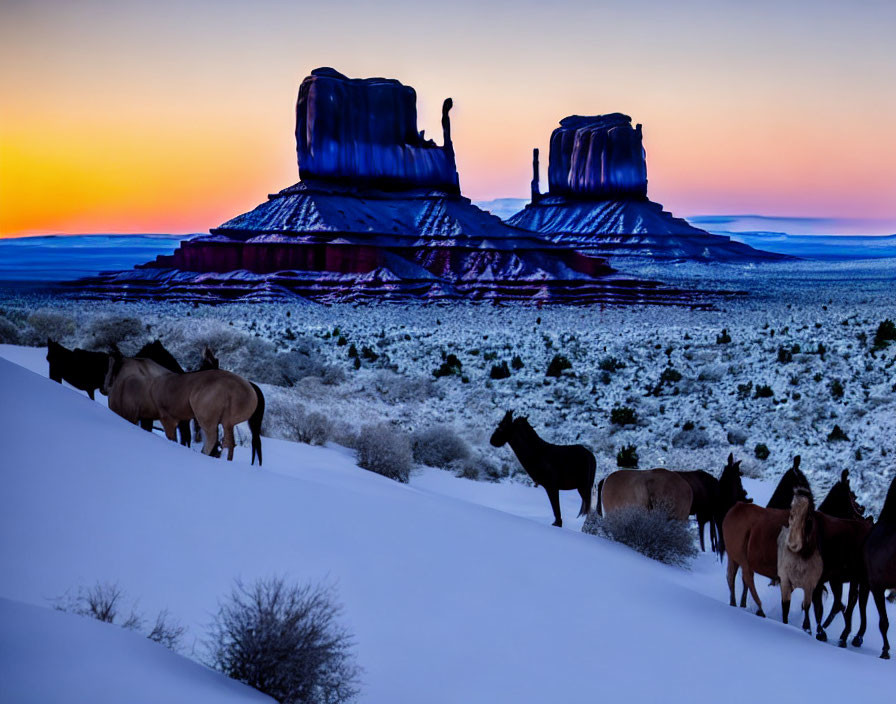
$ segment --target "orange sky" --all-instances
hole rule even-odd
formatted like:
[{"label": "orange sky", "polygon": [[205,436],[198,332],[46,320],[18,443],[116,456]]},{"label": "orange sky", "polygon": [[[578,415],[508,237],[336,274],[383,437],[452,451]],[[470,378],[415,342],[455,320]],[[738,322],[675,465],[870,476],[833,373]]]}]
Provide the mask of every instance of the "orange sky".
[{"label": "orange sky", "polygon": [[316,66],[331,65],[351,76],[394,76],[418,89],[420,128],[439,136],[438,111],[444,96],[454,97],[453,130],[462,190],[473,199],[528,195],[532,146],[546,150],[550,132],[564,115],[622,111],[644,124],[650,196],[677,214],[748,213],[890,219],[896,232],[896,2],[783,2],[726,3],[697,0],[671,4],[650,0],[621,3],[555,2],[352,3],[216,2],[121,2],[5,2],[0,8],[0,236],[61,232],[197,232],[216,226],[297,180],[293,133],[295,95],[301,78]]}]

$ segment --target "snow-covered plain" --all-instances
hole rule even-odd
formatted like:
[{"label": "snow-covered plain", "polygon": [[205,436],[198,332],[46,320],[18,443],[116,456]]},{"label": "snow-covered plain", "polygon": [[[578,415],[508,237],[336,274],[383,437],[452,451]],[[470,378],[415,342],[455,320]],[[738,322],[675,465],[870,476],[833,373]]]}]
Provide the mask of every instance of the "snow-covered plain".
[{"label": "snow-covered plain", "polygon": [[[0,597],[45,607],[64,592],[101,581],[116,582],[150,614],[165,607],[188,628],[188,641],[200,655],[203,632],[233,579],[275,575],[334,584],[344,608],[343,620],[356,637],[358,659],[363,669],[362,702],[526,702],[562,700],[744,702],[771,697],[793,700],[885,702],[892,698],[893,665],[876,659],[881,644],[873,615],[864,647],[842,651],[781,623],[776,591],[763,586],[769,619],[729,607],[722,566],[703,554],[690,572],[654,563],[621,546],[578,532],[581,521],[569,520],[565,529],[552,528],[544,492],[521,484],[490,484],[455,478],[450,473],[426,469],[405,486],[357,468],[349,451],[265,439],[265,469],[248,466],[248,450],[239,447],[234,463],[211,459],[131,426],[79,392],[58,385],[14,363],[0,359],[0,425],[5,433],[0,496]],[[50,640],[76,628],[85,647],[96,641],[96,652],[113,669],[137,644],[111,644],[110,627],[96,624],[73,627],[76,617],[3,602],[4,637],[0,671],[6,701],[94,701],[70,674],[71,646],[36,649],[33,634],[46,631]],[[159,655],[159,648],[147,642],[147,668],[132,680],[134,695],[117,701],[140,701],[141,677],[160,677],[171,688],[182,675],[193,702],[251,699],[239,689],[228,689],[208,672]],[[45,374],[41,351],[3,346],[0,353]],[[770,492],[768,483],[747,481],[748,491],[760,501]],[[563,511],[570,517],[577,503],[567,494]]]}]

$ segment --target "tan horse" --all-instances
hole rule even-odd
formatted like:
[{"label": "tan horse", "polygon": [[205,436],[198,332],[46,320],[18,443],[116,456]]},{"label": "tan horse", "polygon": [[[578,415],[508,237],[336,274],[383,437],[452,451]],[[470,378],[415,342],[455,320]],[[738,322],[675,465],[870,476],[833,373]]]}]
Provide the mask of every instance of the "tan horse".
[{"label": "tan horse", "polygon": [[247,381],[227,371],[215,370],[176,374],[148,359],[124,358],[116,351],[111,356],[105,382],[109,395],[109,408],[133,423],[160,419],[168,439],[176,441],[176,430],[179,422],[196,418],[204,434],[203,454],[212,455],[217,443],[218,425],[223,425],[223,447],[228,448],[228,460],[232,460],[235,445],[234,426],[253,417],[259,402],[255,388]]},{"label": "tan horse", "polygon": [[792,592],[797,588],[801,588],[803,592],[802,608],[804,613],[802,628],[807,633],[811,634],[809,610],[814,592],[823,572],[823,561],[818,546],[818,522],[815,518],[815,509],[811,494],[801,489],[795,490],[787,525],[780,532],[777,541],[777,571],[780,581],[783,623],[788,623]]},{"label": "tan horse", "polygon": [[647,470],[618,470],[610,474],[599,486],[598,502],[604,515],[620,508],[634,506],[651,510],[662,507],[667,508],[671,517],[683,521],[687,521],[693,500],[693,492],[689,483],[677,473],[661,468]]},{"label": "tan horse", "polygon": [[151,394],[167,437],[176,441],[177,423],[195,418],[204,434],[203,454],[211,454],[216,445],[218,426],[223,426],[222,446],[228,450],[227,460],[232,460],[235,446],[234,426],[251,418],[258,404],[258,397],[252,385],[240,376],[227,371],[219,369],[156,377],[150,385]]}]

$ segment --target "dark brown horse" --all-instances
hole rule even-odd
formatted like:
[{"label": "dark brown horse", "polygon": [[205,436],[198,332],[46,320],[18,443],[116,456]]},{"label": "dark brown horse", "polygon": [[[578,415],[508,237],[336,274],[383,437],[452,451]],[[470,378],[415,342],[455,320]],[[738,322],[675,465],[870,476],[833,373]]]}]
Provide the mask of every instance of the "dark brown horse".
[{"label": "dark brown horse", "polygon": [[739,502],[752,503],[753,499],[749,498],[742,484],[741,461],[734,461],[733,454],[730,453],[725,467],[719,479],[719,490],[718,499],[715,509],[714,521],[716,525],[717,537],[717,544],[716,549],[721,559],[724,555],[725,550],[722,526],[724,519],[730,509]]},{"label": "dark brown horse", "polygon": [[716,525],[714,520],[715,508],[719,500],[719,481],[706,471],[700,470],[676,471],[676,473],[690,485],[693,496],[689,514],[695,516],[698,526],[699,543],[701,551],[705,551],[704,528],[709,522],[711,549],[714,553],[717,549],[717,538]]},{"label": "dark brown horse", "polygon": [[885,591],[896,587],[896,476],[893,477],[879,519],[870,532],[866,540],[863,551],[867,582],[879,614],[879,626],[883,641],[882,659],[889,659],[889,644],[887,635],[889,623],[886,611]]},{"label": "dark brown horse", "polygon": [[[143,346],[134,357],[139,358],[149,359],[153,361],[172,372],[178,374],[182,374],[186,372],[170,352],[164,347],[160,340],[156,340]],[[190,448],[191,444],[190,421],[186,420],[178,423],[178,431],[180,439],[180,444]],[[151,429],[151,423],[148,429]]]},{"label": "dark brown horse", "polygon": [[525,417],[513,418],[513,411],[508,411],[490,438],[490,443],[497,448],[509,443],[524,469],[535,483],[544,487],[549,499],[555,519],[553,526],[562,526],[559,498],[559,490],[578,490],[582,500],[579,516],[590,513],[596,468],[595,456],[583,445],[554,445],[541,439]]},{"label": "dark brown horse", "polygon": [[790,509],[795,489],[801,487],[806,489],[810,489],[808,480],[799,468],[802,457],[798,455],[794,457],[792,467],[783,474],[772,496],[765,507],[770,508],[789,510]]},{"label": "dark brown horse", "polygon": [[[861,646],[867,625],[866,612],[868,596],[864,565],[861,555],[862,545],[873,523],[863,516],[864,508],[858,504],[849,484],[848,470],[843,470],[840,480],[834,484],[819,509],[824,516],[844,520],[838,521],[821,520],[823,528],[828,531],[824,541],[824,550],[828,560],[824,578],[830,585],[834,600],[830,613],[823,623],[823,628],[827,629],[838,613],[844,613],[845,628],[839,639],[839,647],[845,647],[851,627],[852,612],[858,600],[860,611],[860,628],[853,640],[853,646]],[[848,581],[850,585],[847,605],[844,609],[842,598],[843,584]]]},{"label": "dark brown horse", "polygon": [[63,380],[78,389],[85,391],[91,400],[95,400],[95,392],[98,388],[105,396],[104,380],[108,366],[109,354],[90,351],[77,348],[70,350],[49,338],[47,338],[47,354],[46,358],[49,364],[49,378],[61,384]]}]

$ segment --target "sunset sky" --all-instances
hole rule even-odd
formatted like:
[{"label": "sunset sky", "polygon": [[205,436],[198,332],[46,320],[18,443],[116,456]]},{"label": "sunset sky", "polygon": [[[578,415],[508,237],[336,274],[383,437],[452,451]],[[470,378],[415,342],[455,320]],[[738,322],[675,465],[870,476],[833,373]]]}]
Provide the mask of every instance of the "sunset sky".
[{"label": "sunset sky", "polygon": [[620,111],[644,124],[650,196],[678,215],[740,213],[810,217],[870,218],[869,234],[896,231],[896,1],[835,0],[752,2],[638,0],[610,3],[567,0],[508,2],[457,0],[445,2],[296,2],[211,0],[82,2],[77,0],[0,1],[0,236],[64,232],[201,232],[251,208],[272,192],[298,181],[293,132],[295,98],[300,81],[312,68],[331,65],[349,76],[394,76],[418,90],[419,128],[440,140],[439,110],[443,97],[453,96],[452,126],[462,191],[474,200],[528,195],[532,146],[546,151],[550,133],[562,116]]}]

